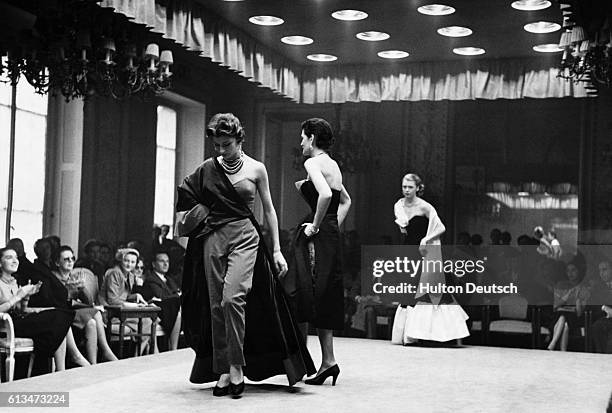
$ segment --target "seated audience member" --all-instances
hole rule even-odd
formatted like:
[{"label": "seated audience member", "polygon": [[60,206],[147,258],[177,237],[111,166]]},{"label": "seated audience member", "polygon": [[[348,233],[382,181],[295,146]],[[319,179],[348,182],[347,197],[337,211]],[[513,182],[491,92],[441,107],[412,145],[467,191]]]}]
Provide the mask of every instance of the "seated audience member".
[{"label": "seated audience member", "polygon": [[500,236],[500,241],[501,245],[510,245],[511,243],[512,237],[509,231],[503,231]]},{"label": "seated audience member", "polygon": [[[146,301],[140,293],[136,292],[137,288],[135,277],[133,273],[134,269],[139,258],[139,254],[137,250],[129,248],[122,248],[117,251],[115,258],[117,264],[112,268],[106,271],[102,286],[99,292],[99,303],[105,306],[114,305],[136,305],[140,304],[147,305]],[[133,332],[138,332],[138,319],[134,318],[126,321],[125,326]],[[149,318],[142,319],[143,333],[150,331],[152,322]],[[142,354],[149,343],[149,337],[143,337],[141,344],[140,353]]]},{"label": "seated audience member", "polygon": [[554,288],[554,299],[553,310],[554,319],[553,336],[547,350],[554,350],[560,339],[560,351],[567,351],[570,329],[575,330],[579,328],[579,319],[582,315],[582,312],[588,299],[588,290],[582,282],[584,277],[585,272],[584,263],[576,257],[566,265],[566,272],[567,280],[559,282]]},{"label": "seated audience member", "polygon": [[62,284],[64,288],[57,288],[56,293],[60,299],[66,298],[72,301],[75,312],[75,317],[71,327],[83,331],[86,341],[86,352],[89,363],[96,364],[97,360],[98,350],[99,348],[105,360],[112,361],[118,360],[109,347],[106,337],[102,315],[99,309],[83,302],[88,300],[80,300],[80,296],[83,294],[84,284],[83,279],[78,277],[79,271],[74,269],[74,265],[75,259],[73,251],[69,246],[61,246],[59,250],[57,264],[58,270],[53,273]]},{"label": "seated audience member", "polygon": [[73,317],[71,313],[59,310],[29,307],[28,300],[39,292],[42,282],[34,284],[29,282],[20,287],[13,276],[19,267],[19,263],[16,252],[9,248],[1,248],[0,253],[0,312],[5,312],[10,314],[12,318],[16,337],[32,338],[34,344],[35,362],[33,371],[35,375],[47,372],[48,365],[47,361],[50,356],[54,358],[56,370],[65,370],[66,345],[66,336],[69,330]]},{"label": "seated audience member", "polygon": [[[139,258],[133,272],[134,274],[136,287],[141,287],[144,285],[145,279],[145,267],[144,262],[142,258]],[[137,288],[136,292],[138,292],[142,294],[142,288]]]},{"label": "seated audience member", "polygon": [[178,349],[178,342],[181,326],[180,299],[180,288],[176,285],[172,279],[168,278],[168,273],[170,262],[168,254],[164,251],[159,251],[155,253],[152,263],[152,270],[146,277],[143,288],[143,295],[146,300],[152,301],[162,309],[160,316],[162,329],[168,335],[169,349],[174,350]]},{"label": "seated audience member", "polygon": [[75,267],[83,268],[87,268],[95,274],[98,279],[99,286],[101,285],[104,274],[104,264],[100,260],[100,243],[94,239],[90,239],[84,244],[83,249],[83,255],[79,257],[79,258],[75,264]]},{"label": "seated audience member", "polygon": [[104,275],[105,271],[112,267],[114,262],[113,249],[109,243],[105,242],[100,242],[99,257],[99,261],[101,262],[103,270]]},{"label": "seated audience member", "polygon": [[612,353],[612,263],[608,260],[603,260],[598,266],[601,282],[593,286],[591,296],[589,300],[594,310],[593,315],[594,322],[591,327],[593,348],[596,353]]},{"label": "seated audience member", "polygon": [[[41,287],[38,293],[30,298],[29,307],[46,308],[51,307],[69,314],[73,323],[75,317],[75,313],[70,307],[67,290],[52,272],[51,267],[52,246],[47,238],[43,238],[36,241],[34,245],[34,251],[37,257],[34,262],[29,274],[21,273],[17,276],[17,280],[20,285],[25,285],[30,282],[36,283],[41,282]],[[82,355],[77,346],[74,338],[72,329],[69,329],[66,338],[66,352],[72,362],[79,366],[86,366],[90,365],[87,359]]]}]

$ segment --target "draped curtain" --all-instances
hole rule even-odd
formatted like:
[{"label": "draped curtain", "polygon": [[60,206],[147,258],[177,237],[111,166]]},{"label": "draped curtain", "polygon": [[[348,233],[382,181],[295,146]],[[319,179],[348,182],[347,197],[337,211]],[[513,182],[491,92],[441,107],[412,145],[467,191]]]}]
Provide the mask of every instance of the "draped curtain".
[{"label": "draped curtain", "polygon": [[194,0],[101,0],[100,6],[110,8],[184,46],[256,83],[269,88],[276,93],[302,103],[328,103],[398,101],[544,98],[587,97],[583,84],[577,84],[558,78],[554,63],[533,59],[466,60],[412,63],[398,62],[386,65],[297,65],[261,45],[254,39],[235,29],[223,20],[207,11]]},{"label": "draped curtain", "polygon": [[447,61],[404,64],[400,66],[375,65],[308,67],[303,71],[302,80],[303,87],[302,94],[302,103],[326,103],[398,101],[496,99],[586,97],[584,86],[557,77],[557,69],[533,59],[498,59],[492,60],[458,61]]}]

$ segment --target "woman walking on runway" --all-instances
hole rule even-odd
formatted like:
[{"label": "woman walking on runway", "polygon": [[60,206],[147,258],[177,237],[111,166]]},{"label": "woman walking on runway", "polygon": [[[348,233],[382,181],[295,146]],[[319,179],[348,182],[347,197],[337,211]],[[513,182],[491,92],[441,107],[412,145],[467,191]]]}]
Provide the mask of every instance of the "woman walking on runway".
[{"label": "woman walking on runway", "polygon": [[416,295],[416,305],[408,310],[404,332],[404,342],[412,342],[416,339],[428,340],[442,342],[467,337],[469,333],[466,325],[467,315],[451,294],[445,293],[427,293],[427,287],[433,287],[439,291],[446,282],[444,272],[436,269],[437,265],[428,265],[428,262],[442,261],[440,236],[445,232],[445,228],[434,207],[420,197],[425,187],[419,175],[409,173],[402,178],[402,192],[404,197],[398,200],[394,206],[395,221],[404,237],[404,244],[414,246],[407,251],[407,257],[416,262],[423,259],[419,279],[419,284]]},{"label": "woman walking on runway", "polygon": [[308,384],[321,385],[327,377],[332,377],[334,385],[340,372],[333,351],[333,329],[343,329],[344,313],[343,280],[339,266],[340,249],[339,227],[344,222],[352,201],[342,183],[342,174],[337,163],[329,156],[328,152],[334,140],[331,127],[325,119],[313,118],[301,123],[301,145],[303,155],[309,158],[303,163],[308,176],[306,180],[296,182],[297,189],[311,208],[311,213],[298,228],[294,242],[294,254],[289,271],[284,281],[285,289],[291,297],[298,322],[303,323],[301,327],[303,334],[307,335],[308,323],[312,323],[316,327],[322,353],[322,362],[316,376],[304,382]]},{"label": "woman walking on runway", "polygon": [[[179,217],[177,228],[180,235],[189,237],[184,266],[182,289],[183,326],[189,345],[197,352],[190,379],[194,384],[218,380],[212,394],[218,396],[231,395],[238,398],[244,390],[244,376],[256,381],[280,374],[286,374],[291,386],[305,375],[314,372],[314,366],[291,315],[277,277],[286,273],[287,265],[280,251],[276,213],[272,204],[265,165],[242,152],[244,132],[238,118],[228,113],[220,113],[213,116],[206,130],[207,137],[211,139],[219,156],[206,159],[178,188],[177,210]],[[267,225],[272,240],[273,256],[270,255],[258,224],[252,212],[256,193],[260,196]]]}]

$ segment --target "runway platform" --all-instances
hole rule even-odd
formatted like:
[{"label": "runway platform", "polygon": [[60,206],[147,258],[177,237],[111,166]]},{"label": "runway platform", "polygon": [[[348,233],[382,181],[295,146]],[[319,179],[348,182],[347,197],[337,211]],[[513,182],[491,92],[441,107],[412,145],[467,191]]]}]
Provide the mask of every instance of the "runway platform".
[{"label": "runway platform", "polygon": [[[331,379],[323,386],[310,386],[300,383],[290,392],[284,377],[279,376],[259,383],[248,383],[242,399],[212,397],[212,384],[195,386],[187,381],[194,353],[188,349],[74,369],[0,385],[0,392],[22,391],[69,391],[70,408],[57,408],[50,411],[151,413],[224,412],[254,412],[263,413],[286,412],[328,413],[355,412],[513,412],[606,412],[612,392],[612,355],[470,346],[449,348],[404,347],[377,340],[336,338],[336,354],[341,370],[336,387],[331,387]],[[316,337],[309,337],[309,347],[316,364],[321,360]],[[42,412],[46,408],[0,408],[4,412]]]}]

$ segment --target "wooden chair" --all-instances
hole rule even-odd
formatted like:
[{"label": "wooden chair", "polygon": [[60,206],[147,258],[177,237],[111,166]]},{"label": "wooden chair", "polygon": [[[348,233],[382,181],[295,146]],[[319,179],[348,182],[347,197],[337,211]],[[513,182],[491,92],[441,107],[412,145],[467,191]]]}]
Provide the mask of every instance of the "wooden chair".
[{"label": "wooden chair", "polygon": [[14,377],[15,361],[15,354],[30,354],[27,374],[27,378],[31,376],[34,359],[34,344],[32,339],[15,337],[13,321],[9,313],[0,313],[0,354],[6,355],[5,356],[4,366],[6,381],[13,381]]}]

